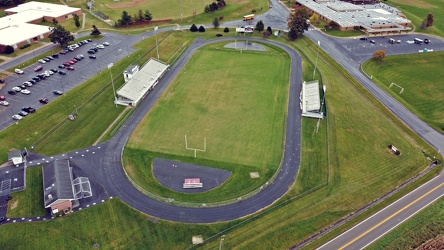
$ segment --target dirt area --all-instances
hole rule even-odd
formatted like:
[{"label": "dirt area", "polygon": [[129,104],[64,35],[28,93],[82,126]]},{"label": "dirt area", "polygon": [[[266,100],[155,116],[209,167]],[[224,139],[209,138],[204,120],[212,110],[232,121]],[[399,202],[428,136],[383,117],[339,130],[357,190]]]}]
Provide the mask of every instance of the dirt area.
[{"label": "dirt area", "polygon": [[11,210],[16,208],[18,205],[18,200],[16,200],[12,202],[10,208]]},{"label": "dirt area", "polygon": [[148,1],[144,0],[133,0],[132,2],[118,3],[106,4],[107,7],[115,9],[120,8],[130,7],[137,6],[144,4]]},{"label": "dirt area", "polygon": [[437,237],[426,242],[419,247],[415,249],[419,250],[431,250],[444,249],[444,235],[441,235]]}]

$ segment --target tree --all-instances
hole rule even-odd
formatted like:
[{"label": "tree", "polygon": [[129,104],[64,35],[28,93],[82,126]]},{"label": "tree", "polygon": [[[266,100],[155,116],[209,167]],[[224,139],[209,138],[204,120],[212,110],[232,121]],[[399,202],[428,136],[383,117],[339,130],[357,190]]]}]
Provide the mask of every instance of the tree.
[{"label": "tree", "polygon": [[14,48],[12,46],[8,45],[7,44],[4,52],[4,53],[9,54],[15,53],[14,52]]},{"label": "tree", "polygon": [[138,11],[138,19],[136,19],[140,22],[145,20],[144,14],[142,10],[140,8]]},{"label": "tree", "polygon": [[289,32],[288,35],[290,39],[290,40],[294,40],[303,35],[304,30],[308,30],[309,25],[307,22],[309,15],[308,11],[304,8],[297,8],[291,13],[290,13],[288,25]]},{"label": "tree", "polygon": [[258,30],[259,34],[260,33],[264,30],[264,22],[263,24],[262,20],[259,20],[256,25],[255,29]]},{"label": "tree", "polygon": [[204,8],[204,12],[207,13],[211,12],[211,9],[209,5],[206,5]]},{"label": "tree", "polygon": [[52,20],[52,23],[54,26],[58,24],[58,22],[54,17]]},{"label": "tree", "polygon": [[266,30],[266,31],[270,33],[271,36],[272,33],[272,29],[269,25]]},{"label": "tree", "polygon": [[123,11],[121,17],[122,18],[118,20],[118,22],[119,26],[128,25],[132,24],[132,19],[131,15],[129,15],[127,11]]},{"label": "tree", "polygon": [[427,21],[428,20],[424,19],[421,24],[420,29],[426,29],[427,27]]},{"label": "tree", "polygon": [[381,62],[384,61],[384,60],[386,56],[386,52],[383,50],[378,50],[373,53],[373,58],[376,60]]},{"label": "tree", "polygon": [[92,25],[93,30],[91,30],[93,31],[89,34],[94,36],[96,37],[101,34],[101,33],[98,28],[94,25]]},{"label": "tree", "polygon": [[213,11],[218,10],[219,7],[218,4],[217,4],[214,2],[211,4]]},{"label": "tree", "polygon": [[145,10],[144,14],[145,20],[149,21],[152,20],[152,14],[148,11],[150,10]]},{"label": "tree", "polygon": [[194,24],[190,27],[190,31],[193,32],[197,32],[198,30],[197,26]]},{"label": "tree", "polygon": [[434,17],[432,13],[428,13],[427,17],[426,20],[427,18],[427,23],[426,27],[430,27],[433,26],[434,21]]},{"label": "tree", "polygon": [[213,21],[213,25],[215,29],[218,29],[220,25],[219,18],[218,17],[214,17]]},{"label": "tree", "polygon": [[335,30],[339,30],[340,26],[337,22],[333,21],[332,21],[328,23],[330,24],[329,25],[331,29]]},{"label": "tree", "polygon": [[78,29],[80,26],[79,16],[77,14],[73,14],[73,19],[75,23],[75,25]]},{"label": "tree", "polygon": [[224,33],[228,33],[229,32],[229,28],[227,27],[224,28]]},{"label": "tree", "polygon": [[198,30],[200,32],[205,32],[205,28],[201,25]]},{"label": "tree", "polygon": [[309,19],[312,24],[317,22],[318,20],[319,22],[319,16],[315,13],[309,18],[311,19]]},{"label": "tree", "polygon": [[53,28],[50,35],[48,36],[51,42],[56,43],[58,43],[62,46],[60,47],[65,47],[69,42],[74,41],[74,36],[67,30],[62,26],[58,24],[53,27]]}]

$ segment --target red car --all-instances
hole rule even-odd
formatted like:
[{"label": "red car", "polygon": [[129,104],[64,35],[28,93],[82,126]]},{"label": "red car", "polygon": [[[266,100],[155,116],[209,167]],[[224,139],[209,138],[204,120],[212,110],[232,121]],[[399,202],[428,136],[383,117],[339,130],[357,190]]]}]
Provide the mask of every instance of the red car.
[{"label": "red car", "polygon": [[39,102],[43,104],[47,104],[49,101],[49,100],[45,98],[41,98],[40,97]]},{"label": "red car", "polygon": [[65,69],[69,70],[74,71],[74,67],[70,66]]},{"label": "red car", "polygon": [[0,96],[0,101],[2,101],[6,100],[5,96]]},{"label": "red car", "polygon": [[39,65],[41,66],[37,66],[34,70],[35,72],[39,71],[43,69],[43,66]]},{"label": "red car", "polygon": [[68,62],[63,63],[64,66],[68,66],[72,65]]},{"label": "red car", "polygon": [[59,52],[60,54],[64,54],[68,53],[64,50],[63,50]]},{"label": "red car", "polygon": [[75,59],[72,59],[70,60],[74,62],[75,63],[79,61]]}]

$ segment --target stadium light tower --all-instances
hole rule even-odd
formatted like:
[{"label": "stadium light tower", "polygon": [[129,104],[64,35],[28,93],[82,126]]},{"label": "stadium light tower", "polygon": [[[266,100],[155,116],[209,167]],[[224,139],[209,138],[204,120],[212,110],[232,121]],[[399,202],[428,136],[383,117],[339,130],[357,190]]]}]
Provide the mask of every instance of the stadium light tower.
[{"label": "stadium light tower", "polygon": [[156,31],[156,37],[155,35],[156,39],[156,47],[158,61],[159,59],[159,54],[158,47],[157,32],[158,28],[157,25],[154,29],[155,33]]},{"label": "stadium light tower", "polygon": [[113,90],[114,101],[117,108],[117,98],[115,94],[115,89],[113,79],[112,73],[111,69],[113,65],[113,63],[109,63],[111,64],[108,64],[107,68],[109,69],[110,73],[111,79]]},{"label": "stadium light tower", "polygon": [[313,80],[315,78],[315,74],[316,72],[318,59],[320,47],[320,41],[318,41],[318,50],[316,60],[315,66],[313,74]]}]

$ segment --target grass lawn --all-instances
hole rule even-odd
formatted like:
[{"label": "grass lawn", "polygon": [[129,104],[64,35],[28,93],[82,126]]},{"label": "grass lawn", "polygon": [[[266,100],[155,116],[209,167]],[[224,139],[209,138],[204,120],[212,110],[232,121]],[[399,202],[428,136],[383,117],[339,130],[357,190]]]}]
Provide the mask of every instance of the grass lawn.
[{"label": "grass lawn", "polygon": [[[289,57],[281,52],[269,48],[268,52],[244,52],[241,57],[239,52],[231,49],[223,49],[225,43],[209,46],[199,50],[185,67],[183,71],[169,87],[155,107],[139,125],[129,139],[125,159],[131,166],[126,168],[133,178],[141,181],[140,185],[152,191],[153,182],[147,182],[145,177],[149,176],[152,180],[151,161],[156,156],[148,152],[156,152],[164,154],[181,156],[187,162],[183,157],[193,157],[194,151],[186,150],[184,135],[187,135],[188,147],[203,148],[204,136],[207,140],[207,152],[197,152],[198,158],[210,161],[201,164],[208,164],[232,171],[233,175],[222,190],[207,195],[187,195],[187,201],[193,196],[197,196],[201,199],[210,198],[206,202],[216,199],[238,197],[239,193],[251,191],[267,180],[278,167],[281,160],[287,103],[289,68]],[[252,180],[246,176],[257,170],[263,178],[259,180]],[[258,68],[262,69],[260,74],[251,73]],[[179,198],[171,191],[168,197]],[[160,185],[155,188],[167,192]]]},{"label": "grass lawn", "polygon": [[42,216],[46,214],[46,211],[44,207],[43,194],[43,186],[42,167],[33,167],[27,169],[26,178],[26,189],[22,191],[18,192],[12,194],[13,199],[9,201],[8,205],[7,218],[17,218],[35,216]]},{"label": "grass lawn", "polygon": [[[364,63],[363,68],[366,73],[373,76],[373,81],[377,83],[380,87],[393,96],[424,121],[441,133],[444,133],[444,105],[441,104],[444,99],[444,85],[440,83],[444,76],[444,72],[441,69],[444,64],[444,52],[436,52],[434,53],[429,53],[409,55],[399,55],[386,57],[385,61],[381,63],[371,60]],[[404,88],[404,92],[400,94],[401,89],[395,86],[389,88],[390,83],[395,83]]]},{"label": "grass lawn", "polygon": [[[398,227],[368,247],[369,250],[375,249],[416,249],[429,239],[433,239],[438,236],[443,234],[444,230],[444,198],[441,198]],[[435,245],[436,248],[439,245]]]},{"label": "grass lawn", "polygon": [[[230,230],[225,233],[224,248],[229,249],[251,248],[256,249],[286,248],[298,242],[395,187],[423,169],[428,164],[420,150],[432,155],[436,155],[435,151],[410,131],[369,94],[342,68],[321,51],[319,55],[318,67],[323,83],[327,85],[328,135],[325,134],[326,119],[322,120],[318,138],[314,132],[315,121],[303,118],[302,143],[305,147],[301,156],[302,161],[297,182],[283,199],[275,204],[275,208]],[[233,226],[240,221],[207,225],[194,225],[170,223],[162,221],[155,224],[147,220],[146,216],[136,212],[117,200],[112,201],[60,219],[46,222],[7,225],[0,227],[3,240],[0,244],[7,244],[8,248],[25,248],[31,246],[53,248],[69,241],[73,245],[81,247],[90,247],[96,243],[105,248],[141,248],[149,246],[155,249],[183,249],[191,246],[191,236],[201,234],[206,239],[216,233]],[[29,121],[24,128],[25,120],[0,133],[2,158],[6,153],[5,148],[23,148],[29,139],[17,131],[27,130],[31,136],[38,120]],[[303,65],[305,78],[309,77],[313,69],[312,65],[316,58],[317,46],[305,39],[301,39],[290,44],[306,55]],[[163,41],[180,52],[168,52],[173,60],[189,42],[185,37],[192,38],[192,34],[184,32],[169,36]],[[331,170],[331,183],[326,187],[302,197],[297,195],[325,181],[325,170],[329,166]],[[392,143],[402,149],[402,156],[396,157],[386,150],[386,146]],[[325,136],[328,136],[330,164],[326,165]],[[216,249],[220,241],[215,240],[204,245],[203,249]],[[67,134],[64,141],[82,135]],[[47,238],[47,232],[58,232]],[[309,181],[312,174],[320,175]],[[319,156],[324,157],[324,161],[315,158]],[[284,38],[277,38],[284,42]]]},{"label": "grass lawn", "polygon": [[[386,3],[396,7],[402,11],[412,23],[416,28],[415,32],[420,32],[439,36],[444,37],[444,1],[440,0],[391,0],[386,2]],[[432,13],[434,17],[434,22],[433,26],[423,30],[420,29],[421,24],[424,19],[426,19],[428,13]]]}]

